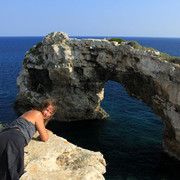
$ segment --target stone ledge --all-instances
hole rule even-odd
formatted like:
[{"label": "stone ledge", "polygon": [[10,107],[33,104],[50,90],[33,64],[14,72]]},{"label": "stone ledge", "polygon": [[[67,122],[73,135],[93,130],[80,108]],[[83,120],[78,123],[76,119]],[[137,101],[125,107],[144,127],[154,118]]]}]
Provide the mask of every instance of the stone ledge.
[{"label": "stone ledge", "polygon": [[34,137],[26,148],[25,146],[25,173],[21,176],[20,180],[68,180],[98,180],[104,180],[103,174],[106,172],[106,164],[105,160],[100,152],[95,152],[81,148],[69,142],[65,139],[54,134],[52,134],[47,142],[40,141],[39,137]]}]

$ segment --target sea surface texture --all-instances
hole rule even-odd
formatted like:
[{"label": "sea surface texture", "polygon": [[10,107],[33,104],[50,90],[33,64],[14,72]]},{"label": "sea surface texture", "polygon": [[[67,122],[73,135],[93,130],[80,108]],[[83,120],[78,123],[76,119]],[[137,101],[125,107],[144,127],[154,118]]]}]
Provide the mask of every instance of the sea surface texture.
[{"label": "sea surface texture", "polygon": [[[105,95],[101,105],[111,116],[105,120],[94,120],[64,123],[57,122],[53,121],[49,123],[49,127],[54,133],[67,139],[73,143],[84,148],[103,153],[107,163],[107,173],[104,175],[107,180],[180,180],[180,163],[163,152],[161,145],[163,125],[161,120],[155,116],[152,110],[147,106],[134,98],[130,97],[120,84],[116,82],[108,81],[105,87]],[[17,118],[17,114],[13,107],[18,90],[16,86],[16,80],[22,66],[22,62],[26,51],[28,51],[32,46],[41,41],[45,37],[0,37],[0,123],[5,124],[9,123]],[[173,56],[180,56],[180,38],[161,38],[119,37],[129,41],[131,40],[136,41],[143,46],[155,48],[161,52],[167,53]],[[103,39],[109,37],[75,37],[80,39],[85,38],[94,38]]]}]

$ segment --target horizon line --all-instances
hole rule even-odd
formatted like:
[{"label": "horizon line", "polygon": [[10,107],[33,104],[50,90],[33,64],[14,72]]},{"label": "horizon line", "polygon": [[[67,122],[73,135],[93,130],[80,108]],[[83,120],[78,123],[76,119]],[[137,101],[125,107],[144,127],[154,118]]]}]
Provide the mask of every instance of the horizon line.
[{"label": "horizon line", "polygon": [[[79,37],[98,37],[107,38],[111,37],[111,38],[115,37],[119,38],[117,37],[133,38],[180,38],[180,37],[173,37],[167,36],[169,37],[165,36],[158,36],[160,37],[156,36],[115,36],[111,35],[107,36],[100,35],[102,36],[94,35],[71,35],[67,37],[70,37],[68,38]],[[8,37],[6,38],[11,37],[45,37],[48,35],[26,35],[18,36],[20,35],[16,36],[16,35],[14,36],[0,36],[0,38],[4,38],[3,37],[5,38]]]}]

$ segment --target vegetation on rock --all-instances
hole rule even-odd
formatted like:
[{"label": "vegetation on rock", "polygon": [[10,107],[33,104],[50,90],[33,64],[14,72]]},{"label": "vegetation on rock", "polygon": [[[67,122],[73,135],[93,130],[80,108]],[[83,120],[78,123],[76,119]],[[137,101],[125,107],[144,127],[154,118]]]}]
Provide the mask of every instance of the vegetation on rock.
[{"label": "vegetation on rock", "polygon": [[[136,49],[146,50],[157,51],[159,51],[150,47],[145,47],[141,46],[138,42],[134,41],[128,41],[118,38],[112,38],[108,40],[110,41],[114,41],[118,42],[119,45],[121,42],[127,42],[127,45],[129,45]],[[168,54],[164,53],[160,53],[160,57],[163,59],[173,63],[180,64],[180,57],[172,56],[171,56]]]},{"label": "vegetation on rock", "polygon": [[135,41],[131,41],[127,43],[129,45],[135,48],[136,49],[147,50],[156,51],[158,51],[150,47],[146,47],[142,46],[138,43]]},{"label": "vegetation on rock", "polygon": [[0,126],[0,133],[4,128],[4,127],[1,123]]},{"label": "vegetation on rock", "polygon": [[111,41],[115,41],[119,43],[117,44],[121,44],[121,42],[128,42],[126,40],[118,38],[112,38],[108,40]]},{"label": "vegetation on rock", "polygon": [[22,62],[23,66],[24,65],[28,63],[28,58],[25,57],[23,61]]},{"label": "vegetation on rock", "polygon": [[[44,61],[40,51],[39,52],[39,48],[42,46],[42,42],[40,42],[36,44],[37,45],[33,47],[29,50],[28,54],[32,54],[32,55],[37,57],[36,61],[36,65],[41,65]],[[28,59],[29,58],[25,57],[22,63],[24,65],[26,65],[28,63]]]},{"label": "vegetation on rock", "polygon": [[171,56],[168,54],[164,53],[160,53],[160,57],[163,59],[164,59],[173,63],[180,64],[180,57],[172,56]]},{"label": "vegetation on rock", "polygon": [[42,42],[40,42],[36,44],[37,45],[33,47],[29,50],[29,54],[36,55],[40,55],[41,53],[39,50],[39,49],[42,45]]}]

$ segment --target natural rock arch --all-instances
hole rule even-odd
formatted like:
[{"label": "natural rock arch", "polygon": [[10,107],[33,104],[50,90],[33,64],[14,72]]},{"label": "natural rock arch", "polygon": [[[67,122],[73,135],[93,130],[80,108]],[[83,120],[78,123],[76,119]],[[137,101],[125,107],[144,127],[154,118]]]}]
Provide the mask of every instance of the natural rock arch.
[{"label": "natural rock arch", "polygon": [[161,59],[158,51],[147,51],[136,49],[130,46],[126,42],[119,44],[116,42],[110,42],[106,40],[84,39],[81,40],[70,38],[65,34],[61,32],[55,32],[46,36],[43,41],[32,48],[26,53],[22,69],[17,80],[19,91],[16,104],[19,110],[23,111],[24,107],[30,106],[40,101],[44,98],[52,98],[56,99],[59,108],[56,114],[57,119],[61,121],[67,121],[91,119],[102,119],[109,116],[100,106],[101,101],[103,100],[105,83],[109,80],[120,82],[124,87],[130,96],[134,97],[151,107],[156,115],[163,121],[164,127],[163,136],[164,134],[163,145],[166,151],[180,159],[180,70],[180,65],[171,63]]}]

